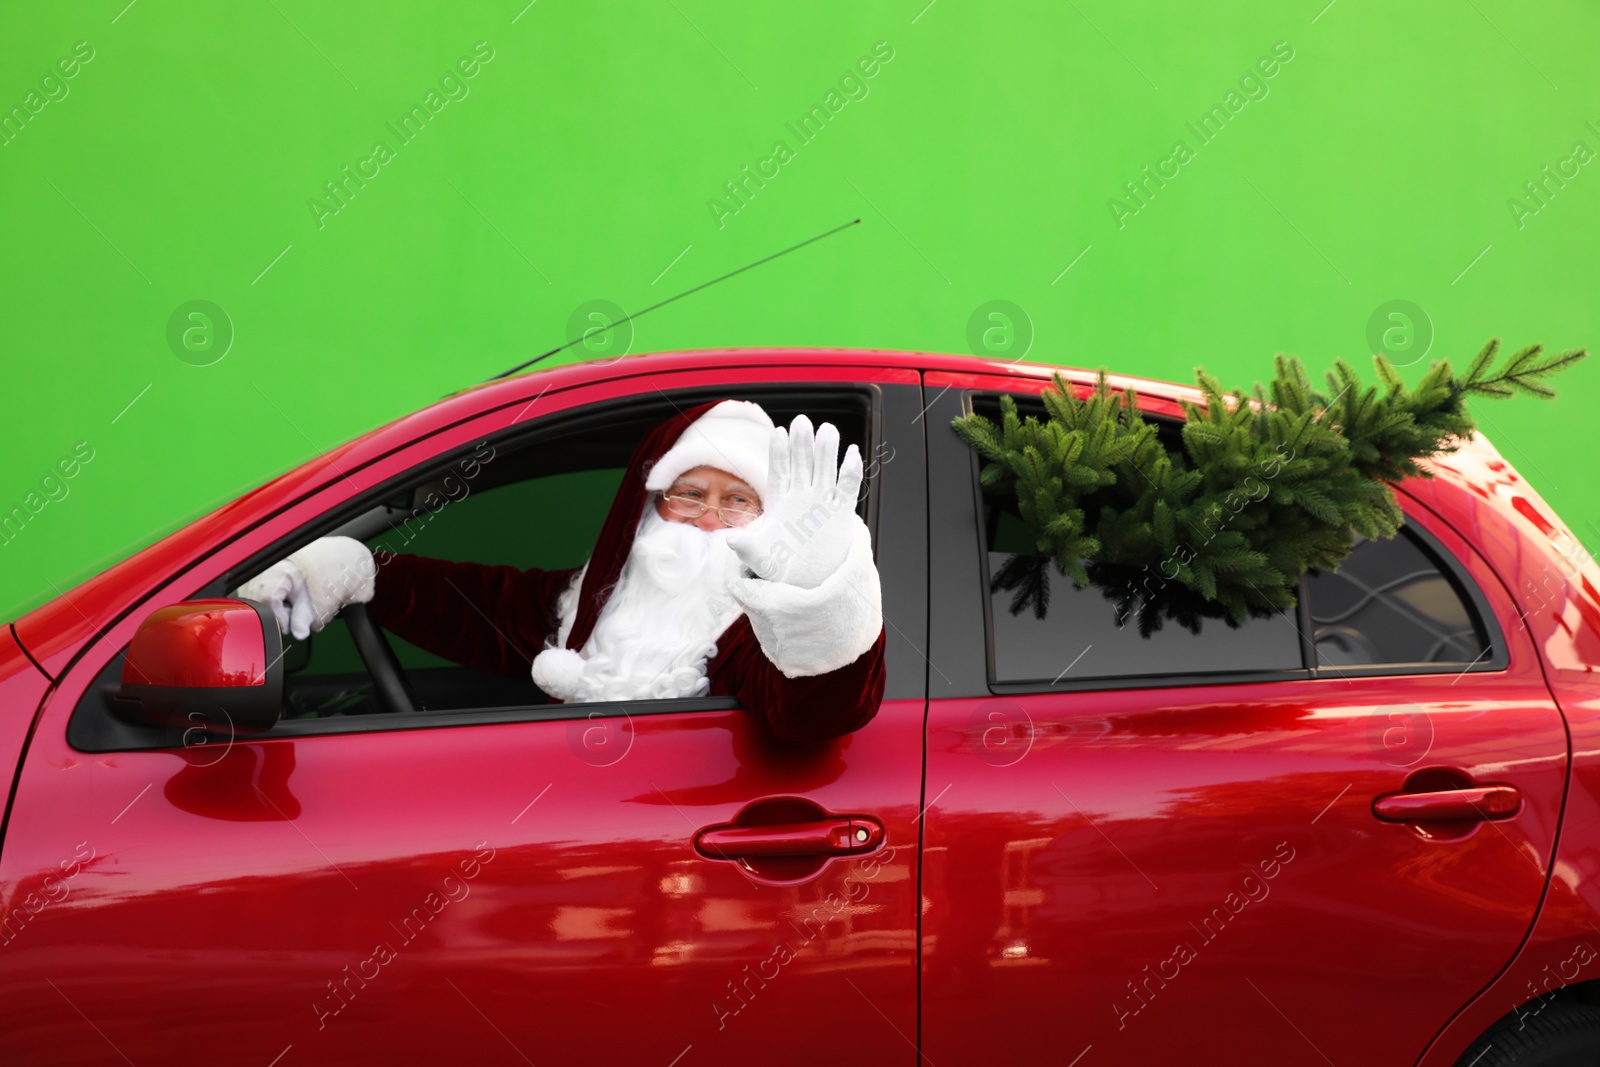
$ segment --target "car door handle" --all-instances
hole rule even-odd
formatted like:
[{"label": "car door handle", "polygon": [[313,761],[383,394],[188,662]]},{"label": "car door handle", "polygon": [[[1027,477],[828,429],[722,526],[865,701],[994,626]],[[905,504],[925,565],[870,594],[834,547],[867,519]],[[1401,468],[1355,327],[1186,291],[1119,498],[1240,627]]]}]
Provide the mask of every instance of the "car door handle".
[{"label": "car door handle", "polygon": [[1373,805],[1374,814],[1380,820],[1399,823],[1411,823],[1435,821],[1495,821],[1510,818],[1520,811],[1522,803],[1520,792],[1514,787],[1501,785],[1465,788],[1433,792],[1393,794],[1377,798]]},{"label": "car door handle", "polygon": [[798,823],[715,827],[700,832],[695,839],[696,849],[708,858],[729,859],[748,857],[845,855],[869,851],[877,847],[883,838],[883,826],[872,820],[857,816]]}]

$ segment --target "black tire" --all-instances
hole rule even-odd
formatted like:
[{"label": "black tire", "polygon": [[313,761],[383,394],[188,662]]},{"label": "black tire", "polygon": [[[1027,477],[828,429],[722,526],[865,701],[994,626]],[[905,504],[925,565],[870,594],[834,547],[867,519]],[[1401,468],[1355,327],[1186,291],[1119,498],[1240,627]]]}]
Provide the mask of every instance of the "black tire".
[{"label": "black tire", "polygon": [[1514,1016],[1474,1043],[1458,1061],[1456,1067],[1593,1067],[1600,1062],[1600,1008],[1560,1001],[1552,1001],[1540,1007],[1536,1001],[1524,1007],[1521,1017]]}]

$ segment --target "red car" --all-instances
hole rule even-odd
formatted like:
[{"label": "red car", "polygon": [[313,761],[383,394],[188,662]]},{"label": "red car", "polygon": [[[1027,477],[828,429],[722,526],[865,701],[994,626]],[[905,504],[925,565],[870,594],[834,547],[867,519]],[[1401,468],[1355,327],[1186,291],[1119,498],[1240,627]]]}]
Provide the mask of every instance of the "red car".
[{"label": "red car", "polygon": [[[1043,619],[990,586],[997,568],[1032,549],[1013,513],[985,500],[951,419],[1011,393],[1032,404],[1054,368],[876,351],[742,350],[652,356],[542,371],[467,390],[331,451],[194,523],[0,631],[0,758],[12,776],[0,855],[0,1062],[68,1064],[807,1064],[1450,1064],[1563,1063],[1564,1049],[1600,1049],[1600,712],[1600,573],[1551,510],[1482,437],[1398,489],[1408,526],[1393,541],[1362,543],[1338,571],[1305,576],[1297,615],[1189,628],[1120,626],[1102,591],[1055,579]],[[726,395],[759,401],[780,424],[803,410],[861,445],[888,630],[886,699],[869,725],[818,749],[780,745],[729,698],[568,706],[387,639],[357,610],[305,643],[281,644],[270,614],[226,593],[310,539],[337,531],[395,551],[522,566],[573,567],[586,557],[631,446],[674,409]],[[1177,419],[1191,388],[1116,378],[1136,388],[1151,419]],[[123,659],[133,641],[164,657],[159,678],[125,678]]]}]

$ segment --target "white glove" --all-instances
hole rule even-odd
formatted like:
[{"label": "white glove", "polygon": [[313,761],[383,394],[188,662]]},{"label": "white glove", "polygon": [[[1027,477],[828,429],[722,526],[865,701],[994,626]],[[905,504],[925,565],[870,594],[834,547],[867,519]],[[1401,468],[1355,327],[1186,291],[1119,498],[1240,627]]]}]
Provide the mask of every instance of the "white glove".
[{"label": "white glove", "polygon": [[[854,511],[864,472],[858,448],[851,444],[841,465],[838,461],[839,431],[826,422],[814,434],[809,419],[797,415],[789,431],[775,429],[770,452],[768,496],[761,516],[750,525],[730,531],[725,540],[738,560],[732,563],[725,587],[744,610],[766,658],[789,679],[832,672],[858,659],[876,641],[883,628],[880,587],[868,528]],[[735,572],[747,567],[758,576],[752,579]]]},{"label": "white glove", "polygon": [[281,632],[291,633],[298,639],[304,639],[309,632],[313,616],[312,602],[306,587],[304,574],[297,565],[287,559],[273,565],[259,575],[243,584],[233,593],[233,597],[260,602],[271,608]]},{"label": "white glove", "polygon": [[348,537],[322,537],[238,587],[233,595],[269,605],[281,630],[300,640],[323,629],[347,604],[369,602],[374,595],[376,567],[371,552],[360,542]]},{"label": "white glove", "polygon": [[769,459],[769,500],[763,500],[763,514],[748,526],[729,531],[726,542],[743,564],[762,579],[813,590],[840,569],[854,544],[866,531],[854,508],[865,473],[858,447],[850,444],[842,463],[838,462],[839,432],[832,423],[825,423],[814,433],[810,420],[803,414],[795,417],[788,433],[781,427],[774,429]]}]

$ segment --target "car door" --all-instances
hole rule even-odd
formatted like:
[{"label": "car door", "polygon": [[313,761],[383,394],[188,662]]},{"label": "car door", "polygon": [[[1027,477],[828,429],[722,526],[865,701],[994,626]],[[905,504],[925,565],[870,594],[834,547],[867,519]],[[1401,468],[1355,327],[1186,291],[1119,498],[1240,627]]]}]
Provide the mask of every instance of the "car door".
[{"label": "car door", "polygon": [[[5,1062],[132,1063],[601,1063],[814,1062],[903,1058],[916,1027],[917,847],[925,661],[905,637],[925,629],[924,475],[915,373],[887,369],[750,366],[643,375],[541,393],[534,379],[482,392],[482,409],[334,482],[184,570],[79,655],[44,705],[21,771],[0,869],[7,904],[27,895],[47,901],[0,949],[0,1000],[8,1006],[0,1053]],[[870,468],[867,514],[875,536],[890,630],[886,700],[866,728],[813,750],[781,745],[727,698],[595,705],[505,704],[504,689],[442,674],[419,686],[429,709],[406,718],[361,712],[359,687],[340,697],[332,674],[301,686],[311,718],[286,720],[263,738],[187,734],[178,746],[84,725],[115,687],[118,656],[141,618],[158,607],[225,589],[290,548],[355,520],[405,487],[492,474],[521,455],[584,464],[585,434],[722,395],[859,404]],[[861,855],[737,859],[696,848],[699,834],[724,826],[851,819],[882,827],[882,843]],[[570,487],[506,515],[526,542],[577,505]],[[417,510],[394,530],[448,527],[471,493]]]},{"label": "car door", "polygon": [[[1210,1064],[1412,1064],[1446,1022],[1507,964],[1531,925],[1547,880],[1567,765],[1564,729],[1510,596],[1469,546],[1425,509],[1402,498],[1409,526],[1395,541],[1360,545],[1338,572],[1311,577],[1302,587],[1300,613],[1230,627],[1205,619],[1197,635],[1171,621],[1146,638],[1132,622],[1120,630],[1105,596],[1053,576],[1044,620],[987,584],[1011,554],[1032,550],[980,496],[972,454],[946,427],[995,392],[1029,392],[1014,379],[929,374],[929,469],[948,472],[930,498],[932,587],[929,715],[923,945],[924,1051],[932,1061],[1147,1065],[1171,1060]],[[1495,818],[1456,823],[1439,817],[1451,797]]]}]

